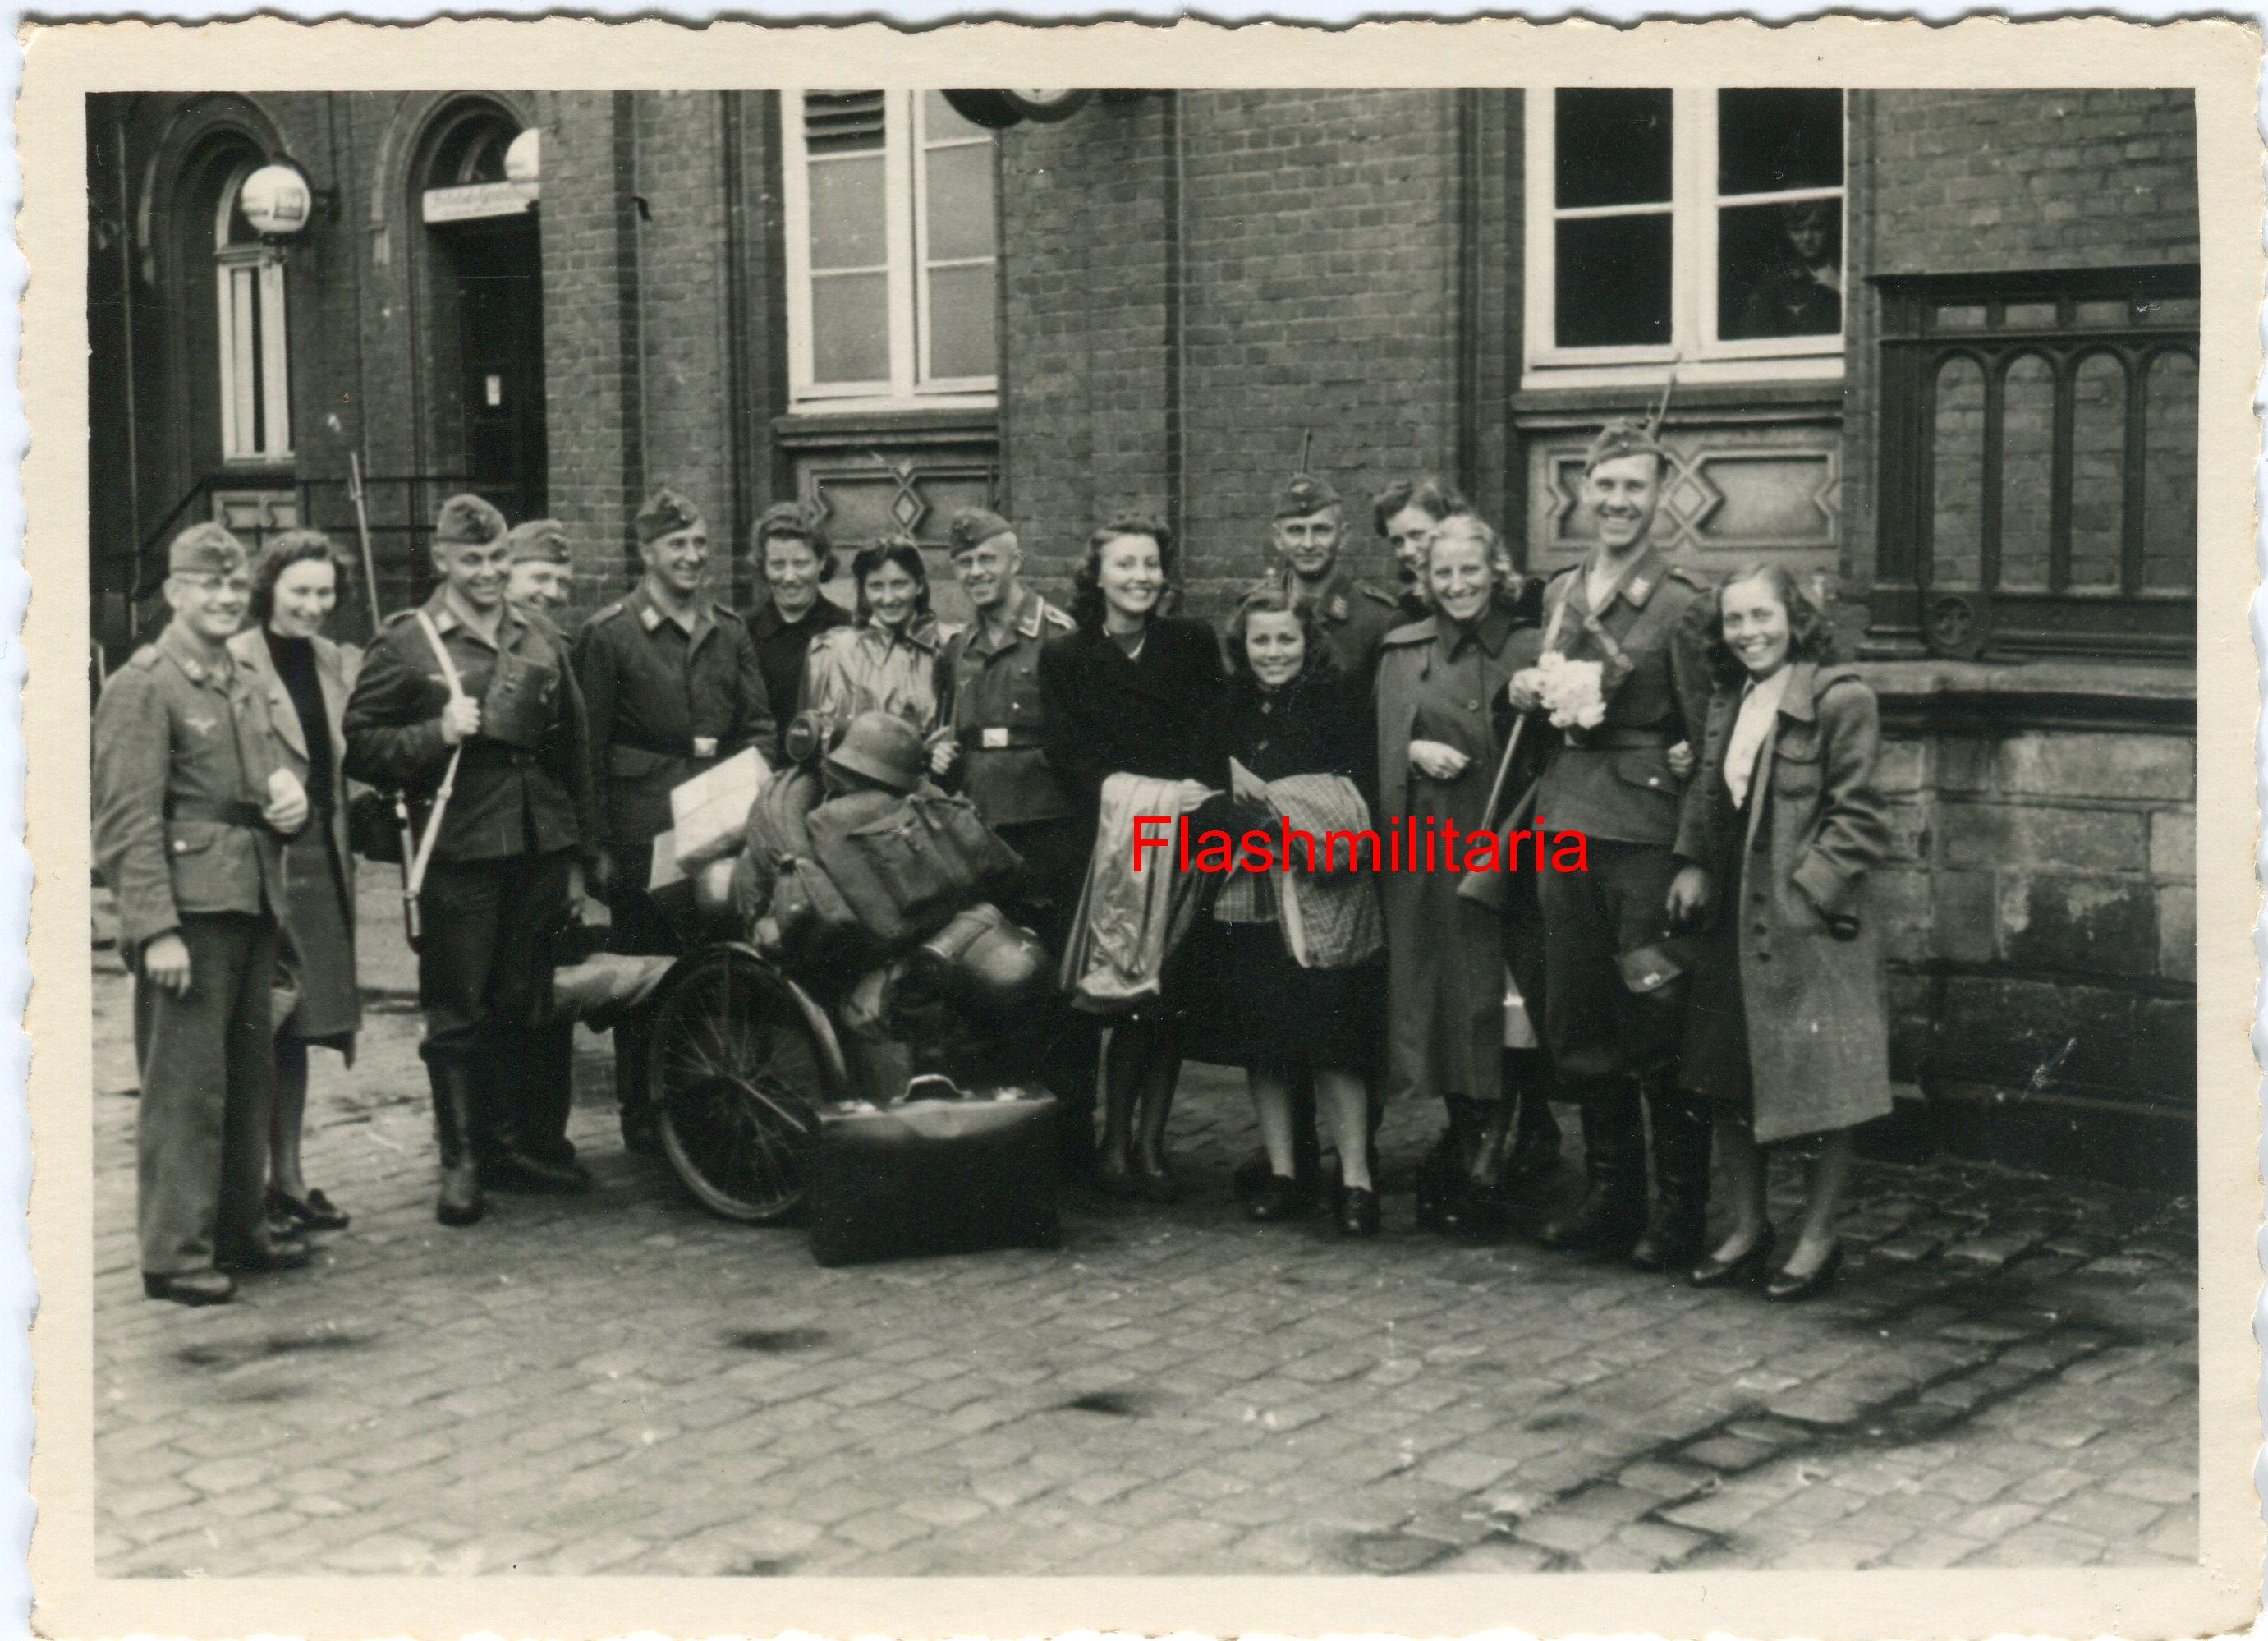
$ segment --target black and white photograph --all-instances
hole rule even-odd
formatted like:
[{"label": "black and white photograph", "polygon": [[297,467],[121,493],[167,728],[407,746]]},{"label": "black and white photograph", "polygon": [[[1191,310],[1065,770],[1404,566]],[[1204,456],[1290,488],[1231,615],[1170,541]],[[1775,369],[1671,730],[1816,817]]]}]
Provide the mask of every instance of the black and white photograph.
[{"label": "black and white photograph", "polygon": [[89,1132],[90,1575],[98,1579],[1462,1578],[1477,1575],[2197,1570],[2201,1541],[2200,1142],[2249,1151],[2257,1076],[2200,1079],[2200,365],[2212,356],[2198,83],[1891,85],[1712,58],[1712,76],[1523,72],[1521,84],[968,89],[965,73],[793,74],[677,89],[451,85],[429,53],[419,82],[90,91],[83,117],[85,527],[88,1076],[63,1119]]}]

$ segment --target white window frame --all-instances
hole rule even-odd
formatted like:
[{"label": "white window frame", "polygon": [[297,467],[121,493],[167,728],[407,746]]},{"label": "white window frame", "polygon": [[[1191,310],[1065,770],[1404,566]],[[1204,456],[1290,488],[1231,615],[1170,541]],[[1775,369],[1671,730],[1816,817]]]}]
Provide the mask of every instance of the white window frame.
[{"label": "white window frame", "polygon": [[792,399],[799,411],[834,413],[935,408],[991,409],[997,404],[998,380],[994,373],[941,378],[929,374],[930,277],[933,270],[999,263],[997,243],[991,257],[932,261],[927,255],[928,203],[924,156],[934,149],[995,144],[991,137],[956,135],[929,139],[922,91],[895,89],[884,92],[883,174],[886,265],[854,271],[886,273],[889,378],[861,382],[818,382],[811,298],[809,166],[828,163],[833,156],[810,156],[805,143],[804,88],[782,92],[783,174]]},{"label": "white window frame", "polygon": [[284,254],[278,247],[231,242],[231,226],[241,186],[259,163],[254,160],[240,168],[222,190],[215,225],[217,376],[223,458],[232,463],[269,465],[292,460],[287,290]]},{"label": "white window frame", "polygon": [[1525,100],[1525,246],[1523,388],[1586,387],[1660,382],[1674,366],[1684,383],[1840,380],[1844,373],[1847,332],[1832,336],[1728,339],[1718,336],[1719,207],[1839,197],[1843,203],[1845,322],[1849,313],[1847,92],[1845,98],[1845,177],[1841,187],[1726,196],[1718,194],[1719,88],[1675,88],[1671,94],[1671,339],[1668,344],[1561,347],[1555,339],[1557,222],[1564,218],[1655,213],[1659,205],[1558,209],[1556,199],[1556,85],[1529,89]]}]

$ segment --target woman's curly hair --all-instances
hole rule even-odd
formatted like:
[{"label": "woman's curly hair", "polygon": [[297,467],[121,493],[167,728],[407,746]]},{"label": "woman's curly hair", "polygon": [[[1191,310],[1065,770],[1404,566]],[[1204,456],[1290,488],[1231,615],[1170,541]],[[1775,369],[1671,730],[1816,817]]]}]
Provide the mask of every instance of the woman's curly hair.
[{"label": "woman's curly hair", "polygon": [[1245,593],[1224,629],[1224,639],[1231,676],[1241,684],[1257,684],[1248,654],[1247,641],[1251,617],[1262,614],[1293,614],[1296,617],[1305,642],[1305,653],[1300,681],[1326,670],[1336,670],[1336,662],[1314,615],[1313,602],[1295,599],[1277,584],[1264,584]]},{"label": "woman's curly hair", "polygon": [[279,535],[266,545],[254,568],[250,608],[253,621],[264,625],[273,615],[276,587],[284,572],[298,563],[327,562],[333,565],[338,598],[342,602],[349,595],[354,567],[351,561],[322,530],[294,528]]},{"label": "woman's curly hair", "polygon": [[1480,545],[1491,575],[1494,603],[1507,609],[1517,608],[1527,583],[1499,533],[1476,513],[1465,509],[1442,518],[1426,551],[1416,589],[1429,608],[1438,609],[1432,593],[1430,573],[1433,551],[1447,539],[1471,540]]},{"label": "woman's curly hair", "polygon": [[1731,573],[1719,583],[1711,600],[1712,617],[1705,638],[1705,654],[1712,676],[1730,684],[1745,680],[1748,669],[1724,641],[1721,601],[1726,591],[1738,584],[1760,581],[1769,587],[1788,615],[1791,635],[1788,661],[1822,663],[1837,660],[1836,633],[1831,621],[1819,602],[1785,565],[1755,562]]},{"label": "woman's curly hair", "polygon": [[1070,610],[1076,625],[1086,631],[1101,632],[1107,603],[1100,588],[1099,570],[1102,550],[1112,541],[1123,536],[1145,536],[1156,542],[1166,586],[1152,616],[1168,613],[1178,588],[1178,559],[1170,527],[1154,515],[1126,512],[1114,516],[1090,533],[1084,558],[1073,575],[1073,592]]},{"label": "woman's curly hair", "polygon": [[859,550],[852,558],[851,572],[856,595],[855,622],[862,627],[872,624],[873,610],[866,594],[866,579],[886,565],[894,564],[903,569],[917,582],[914,607],[908,619],[909,628],[931,615],[931,588],[926,562],[918,544],[909,536],[895,533]]}]

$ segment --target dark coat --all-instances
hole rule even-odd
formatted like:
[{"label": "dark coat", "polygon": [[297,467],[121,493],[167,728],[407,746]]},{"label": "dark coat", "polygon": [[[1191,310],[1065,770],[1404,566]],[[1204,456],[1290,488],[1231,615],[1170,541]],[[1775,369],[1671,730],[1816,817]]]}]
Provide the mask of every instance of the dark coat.
[{"label": "dark coat", "polygon": [[799,710],[802,682],[809,645],[821,632],[852,623],[852,615],[822,594],[800,621],[788,623],[768,599],[746,616],[746,624],[755,643],[771,715],[776,724],[784,727]]},{"label": "dark coat", "polygon": [[[437,624],[466,693],[480,699],[502,655],[512,655],[547,716],[540,746],[523,750],[482,734],[465,743],[451,800],[433,848],[434,860],[471,861],[576,848],[595,850],[602,832],[584,708],[563,639],[548,620],[507,604],[502,612],[496,648],[459,620],[448,606],[444,590],[423,606]],[[431,802],[452,759],[439,721],[450,689],[414,611],[389,619],[369,647],[343,715],[346,775],[382,789],[404,791],[416,804]]]},{"label": "dark coat", "polygon": [[[1717,906],[1713,938],[1738,963],[1716,966],[1738,977],[1757,1140],[1766,1142],[1853,1126],[1889,1111],[1884,983],[1879,920],[1868,901],[1869,870],[1885,858],[1889,837],[1874,777],[1880,742],[1877,699],[1852,669],[1797,662],[1758,763],[1745,812],[1734,807],[1722,772],[1740,699],[1738,687],[1719,691],[1710,703],[1701,767],[1683,809],[1679,854],[1707,867],[1720,891],[1737,876],[1738,903]],[[1701,1043],[1723,1036],[1690,1029],[1683,1081],[1706,1092],[1737,1082],[1738,1068],[1709,1064]],[[1693,1008],[1708,1006],[1703,988],[1696,988]]]},{"label": "dark coat", "polygon": [[669,794],[674,787],[751,745],[777,765],[777,738],[754,641],[737,615],[718,606],[705,607],[689,634],[659,610],[643,587],[600,611],[583,627],[574,647],[574,669],[584,697],[594,758],[603,790],[607,841],[619,846],[643,846],[674,824]]},{"label": "dark coat", "polygon": [[1048,762],[1063,779],[1088,828],[1094,825],[1103,781],[1111,773],[1126,772],[1167,780],[1195,780],[1225,791],[1228,784],[1226,746],[1223,734],[1227,680],[1219,640],[1210,626],[1197,620],[1167,617],[1152,620],[1138,657],[1130,659],[1114,639],[1098,629],[1080,628],[1049,644],[1039,660],[1043,746]]},{"label": "dark coat", "polygon": [[1343,674],[1327,653],[1319,662],[1313,660],[1288,685],[1270,695],[1248,673],[1233,676],[1225,731],[1226,751],[1264,781],[1301,773],[1336,773],[1352,780],[1368,801],[1374,784],[1374,736],[1370,728],[1368,705],[1357,682]]}]

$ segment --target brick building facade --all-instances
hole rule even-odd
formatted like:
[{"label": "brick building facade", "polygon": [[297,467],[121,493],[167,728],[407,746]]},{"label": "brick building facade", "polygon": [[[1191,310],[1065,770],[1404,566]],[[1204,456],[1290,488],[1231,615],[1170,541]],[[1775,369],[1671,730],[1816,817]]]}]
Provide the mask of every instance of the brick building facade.
[{"label": "brick building facade", "polygon": [[[505,92],[103,97],[90,107],[92,585],[96,629],[113,661],[153,618],[153,555],[190,518],[222,515],[254,532],[297,519],[352,533],[349,456],[359,460],[387,606],[420,588],[421,526],[443,492],[468,484],[571,525],[586,607],[626,584],[631,512],[656,482],[688,490],[737,546],[770,500],[815,494],[852,542],[902,523],[934,545],[951,506],[990,498],[1015,516],[1039,573],[1059,588],[1093,523],[1126,506],[1168,515],[1186,543],[1188,599],[1211,611],[1264,563],[1269,493],[1312,433],[1315,464],[1356,498],[1416,471],[1451,476],[1535,570],[1580,554],[1576,457],[1603,417],[1648,408],[1676,370],[1667,435],[1679,458],[1658,532],[1705,570],[1774,558],[1818,577],[1885,700],[1899,854],[1887,875],[1903,1138],[2180,1185],[2194,1158],[2193,826],[2197,204],[2193,107],[2188,92],[1223,91],[1108,93],[998,131],[968,123],[935,92]],[[295,165],[313,189],[312,227],[280,249],[240,231],[230,190],[266,159]],[[502,157],[521,131],[540,131],[540,159],[508,174]],[[1387,566],[1355,506],[1363,567]]]}]

